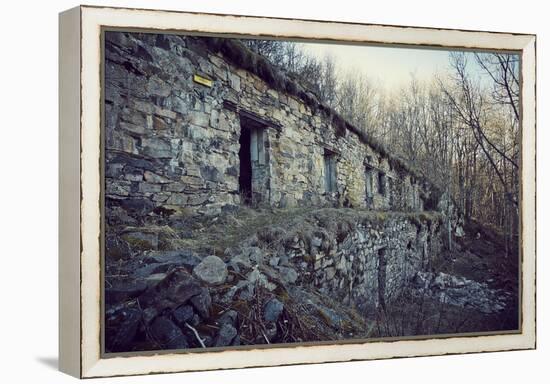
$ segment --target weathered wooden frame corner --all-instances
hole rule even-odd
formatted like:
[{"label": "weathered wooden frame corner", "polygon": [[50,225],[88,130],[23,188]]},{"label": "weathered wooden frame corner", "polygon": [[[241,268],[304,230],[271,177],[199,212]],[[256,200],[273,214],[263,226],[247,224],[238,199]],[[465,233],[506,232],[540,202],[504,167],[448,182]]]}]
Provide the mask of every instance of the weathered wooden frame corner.
[{"label": "weathered wooden frame corner", "polygon": [[[536,35],[504,33],[346,23],[147,10],[81,6],[61,13],[59,19],[60,64],[59,69],[60,117],[59,154],[60,160],[59,227],[60,370],[74,376],[84,378],[170,372],[359,360],[398,357],[508,350],[531,349],[536,347],[535,275],[536,229]],[[416,45],[447,48],[491,49],[521,52],[522,103],[521,108],[522,146],[521,226],[522,262],[522,332],[517,334],[482,336],[464,339],[456,338],[313,346],[298,346],[284,349],[274,348],[198,353],[174,353],[162,355],[102,358],[100,342],[100,233],[100,186],[100,99],[101,31],[104,26],[175,31],[222,33],[362,42],[378,44]]]}]

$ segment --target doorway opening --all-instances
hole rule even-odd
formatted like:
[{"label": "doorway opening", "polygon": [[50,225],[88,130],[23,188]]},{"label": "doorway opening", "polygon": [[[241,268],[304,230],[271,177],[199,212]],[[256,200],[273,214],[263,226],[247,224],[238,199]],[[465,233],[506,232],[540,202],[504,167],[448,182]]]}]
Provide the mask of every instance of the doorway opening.
[{"label": "doorway opening", "polygon": [[241,198],[241,203],[255,207],[262,203],[269,200],[269,178],[268,155],[267,126],[257,119],[249,118],[241,114],[240,119],[240,125],[241,127],[239,141],[240,146],[239,151],[239,191]]},{"label": "doorway opening", "polygon": [[245,126],[241,126],[241,132],[239,140],[240,147],[239,152],[239,162],[240,166],[239,179],[239,190],[242,203],[249,205],[252,201],[252,170],[251,147],[251,130]]},{"label": "doorway opening", "polygon": [[386,309],[386,299],[385,301],[386,293],[385,291],[386,287],[386,272],[387,266],[386,251],[385,247],[378,250],[378,303],[379,306],[385,313]]}]

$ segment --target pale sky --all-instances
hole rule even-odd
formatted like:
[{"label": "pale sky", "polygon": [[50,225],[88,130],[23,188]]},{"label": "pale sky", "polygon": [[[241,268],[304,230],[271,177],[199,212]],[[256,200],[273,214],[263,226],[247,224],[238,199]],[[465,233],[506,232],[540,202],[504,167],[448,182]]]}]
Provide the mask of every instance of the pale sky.
[{"label": "pale sky", "polygon": [[337,70],[346,73],[350,71],[363,73],[389,91],[394,90],[402,85],[408,84],[413,72],[418,80],[430,80],[437,73],[443,74],[449,67],[449,51],[432,49],[391,47],[356,45],[327,44],[317,43],[299,43],[305,52],[322,59],[327,54],[334,56],[337,66]]}]

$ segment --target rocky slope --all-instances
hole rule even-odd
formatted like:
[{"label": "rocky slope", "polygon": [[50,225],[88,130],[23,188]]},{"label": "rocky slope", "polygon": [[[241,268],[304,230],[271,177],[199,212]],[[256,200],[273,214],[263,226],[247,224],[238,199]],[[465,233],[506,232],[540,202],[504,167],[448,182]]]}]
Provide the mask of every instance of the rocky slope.
[{"label": "rocky slope", "polygon": [[[468,244],[463,244],[453,253],[444,253],[440,240],[441,218],[436,214],[409,214],[336,209],[295,210],[244,210],[214,218],[192,218],[174,223],[146,223],[133,227],[112,223],[108,226],[107,249],[105,260],[105,336],[107,352],[214,347],[241,345],[336,340],[417,334],[480,331],[479,324],[490,324],[494,327],[510,327],[512,322],[503,325],[495,323],[513,308],[513,289],[482,281],[467,273],[457,274],[460,256],[484,259]],[[471,325],[462,319],[467,313]]]}]

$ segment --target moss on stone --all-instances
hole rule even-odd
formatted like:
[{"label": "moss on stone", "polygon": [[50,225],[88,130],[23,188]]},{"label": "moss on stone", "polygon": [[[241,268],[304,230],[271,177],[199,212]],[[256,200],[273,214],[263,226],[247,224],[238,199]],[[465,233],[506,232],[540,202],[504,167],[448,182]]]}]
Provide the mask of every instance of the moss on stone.
[{"label": "moss on stone", "polygon": [[138,251],[152,250],[155,249],[155,248],[151,242],[146,240],[130,236],[131,235],[124,235],[123,234],[122,239],[128,243],[131,248],[132,249]]}]

